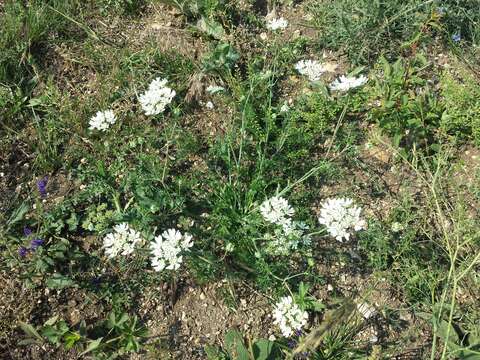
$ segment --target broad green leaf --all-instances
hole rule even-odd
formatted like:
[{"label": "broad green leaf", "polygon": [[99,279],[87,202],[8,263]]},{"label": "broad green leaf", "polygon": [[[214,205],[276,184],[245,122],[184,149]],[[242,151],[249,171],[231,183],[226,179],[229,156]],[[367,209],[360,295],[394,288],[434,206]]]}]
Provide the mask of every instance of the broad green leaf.
[{"label": "broad green leaf", "polygon": [[86,349],[79,355],[82,356],[97,349],[100,345],[103,339],[103,337],[102,337],[100,338],[99,338],[90,342]]},{"label": "broad green leaf", "polygon": [[226,358],[219,348],[214,346],[208,345],[206,345],[204,349],[208,360],[221,360]]},{"label": "broad green leaf", "polygon": [[457,356],[458,356],[458,359],[463,360],[480,360],[480,351],[475,351],[468,349],[464,349],[459,352]]},{"label": "broad green leaf", "polygon": [[38,98],[34,98],[30,99],[29,103],[28,104],[29,107],[35,107],[43,104],[44,103],[44,99],[41,97],[36,97]]},{"label": "broad green leaf", "polygon": [[232,359],[239,360],[250,360],[249,352],[245,346],[242,335],[239,331],[235,330],[229,330],[225,336],[225,341],[228,353]]},{"label": "broad green leaf", "polygon": [[325,309],[326,308],[325,304],[321,303],[321,302],[316,300],[316,301],[313,302],[313,307],[314,311],[319,312]]},{"label": "broad green leaf", "polygon": [[196,27],[201,31],[204,32],[208,35],[218,40],[220,40],[225,36],[225,32],[221,24],[217,22],[214,20],[203,17],[197,21]]},{"label": "broad green leaf", "polygon": [[28,335],[40,341],[43,341],[43,339],[41,336],[34,327],[30,324],[20,321],[19,324],[22,330]]},{"label": "broad green leaf", "polygon": [[116,325],[119,326],[126,322],[129,318],[129,315],[126,313],[122,313],[119,320],[117,321]]},{"label": "broad green leaf", "polygon": [[14,225],[23,219],[25,215],[28,211],[30,207],[29,206],[26,202],[23,202],[11,215],[7,222],[8,229]]},{"label": "broad green leaf", "polygon": [[116,315],[114,311],[113,311],[109,314],[107,322],[107,327],[111,329],[113,329],[115,327],[116,323]]},{"label": "broad green leaf", "polygon": [[440,320],[439,322],[435,320],[434,320],[437,324],[436,323],[437,335],[440,336],[445,342],[447,339],[447,333],[448,335],[448,342],[450,346],[450,343],[457,345],[461,344],[460,343],[460,340],[456,331],[452,324],[444,320]]},{"label": "broad green leaf", "polygon": [[274,343],[265,339],[261,339],[257,341],[256,341],[253,346],[253,351],[255,360],[269,360],[272,352]]},{"label": "broad green leaf", "polygon": [[63,333],[52,326],[44,326],[41,331],[43,336],[43,337],[47,338],[50,342],[56,345],[60,345],[60,339],[63,335]]}]

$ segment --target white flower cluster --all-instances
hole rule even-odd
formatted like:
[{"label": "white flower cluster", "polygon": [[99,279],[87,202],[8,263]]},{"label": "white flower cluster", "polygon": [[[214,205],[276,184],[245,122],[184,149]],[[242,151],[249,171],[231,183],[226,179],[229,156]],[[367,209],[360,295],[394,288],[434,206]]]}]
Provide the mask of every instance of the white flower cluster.
[{"label": "white flower cluster", "polygon": [[267,28],[272,31],[281,30],[285,29],[288,25],[288,21],[282,17],[278,18],[274,18],[267,21]]},{"label": "white flower cluster", "polygon": [[391,231],[395,233],[397,233],[403,230],[404,230],[404,225],[402,225],[402,224],[398,222],[393,222],[395,223],[392,223],[391,227]]},{"label": "white flower cluster", "polygon": [[286,112],[290,111],[290,107],[288,106],[287,102],[284,102],[282,106],[280,108],[280,113],[288,113]]},{"label": "white flower cluster", "polygon": [[171,270],[175,270],[179,268],[183,260],[182,253],[193,246],[192,236],[188,234],[181,234],[181,232],[175,229],[168,229],[158,236],[155,239],[151,246],[152,256],[152,265],[156,271],[163,271],[164,269]]},{"label": "white flower cluster", "polygon": [[295,68],[300,74],[308,77],[311,82],[320,80],[321,75],[327,71],[326,67],[322,64],[315,60],[301,60],[296,63]]},{"label": "white flower cluster", "polygon": [[319,223],[326,226],[328,232],[339,241],[348,240],[350,237],[352,229],[355,232],[365,228],[366,222],[360,218],[361,208],[354,205],[353,200],[346,198],[337,198],[335,199],[327,199],[322,205],[319,218]]},{"label": "white flower cluster", "polygon": [[163,112],[168,104],[170,104],[173,98],[176,94],[176,92],[167,86],[166,87],[167,81],[166,79],[157,78],[151,82],[147,91],[143,94],[139,96],[139,101],[146,115],[148,116],[153,115],[151,116],[157,115]]},{"label": "white flower cluster", "polygon": [[282,333],[285,337],[290,337],[295,330],[301,330],[303,326],[307,323],[308,317],[308,313],[300,309],[297,304],[295,304],[291,296],[288,296],[281,298],[279,302],[275,305],[273,313],[274,323],[279,326]]},{"label": "white flower cluster", "polygon": [[116,118],[114,113],[111,109],[106,111],[98,111],[95,116],[92,117],[89,122],[89,128],[90,130],[94,130],[96,129],[102,131],[106,131],[109,127],[115,123],[117,119]]},{"label": "white flower cluster", "polygon": [[134,250],[136,244],[142,241],[141,234],[135,230],[129,227],[128,223],[117,224],[113,229],[113,232],[106,235],[103,240],[103,247],[105,250],[106,255],[110,258],[114,258],[120,254],[125,256],[131,254]]},{"label": "white flower cluster", "polygon": [[286,199],[282,197],[275,196],[266,200],[262,203],[260,207],[260,211],[264,219],[269,222],[275,224],[284,226],[283,225],[291,221],[289,217],[291,217],[294,213],[294,209],[291,207]]},{"label": "white flower cluster", "polygon": [[330,89],[333,91],[346,92],[350,90],[351,89],[356,88],[362,86],[367,83],[368,79],[366,76],[362,75],[358,77],[359,78],[353,77],[341,76],[330,84]]}]

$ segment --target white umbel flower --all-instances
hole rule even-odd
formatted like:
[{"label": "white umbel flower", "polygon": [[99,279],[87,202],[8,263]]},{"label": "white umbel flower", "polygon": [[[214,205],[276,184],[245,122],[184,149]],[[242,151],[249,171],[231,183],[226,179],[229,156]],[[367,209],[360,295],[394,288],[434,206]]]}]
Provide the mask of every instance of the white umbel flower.
[{"label": "white umbel flower", "polygon": [[333,91],[346,92],[350,90],[351,89],[356,88],[362,86],[367,83],[368,79],[366,76],[362,75],[357,78],[358,77],[351,77],[341,76],[330,84],[330,89]]},{"label": "white umbel flower", "polygon": [[136,244],[142,241],[141,234],[135,230],[129,227],[128,223],[117,224],[113,229],[113,232],[106,235],[103,240],[103,247],[105,250],[106,255],[110,258],[114,258],[120,254],[125,256],[131,254],[134,250]]},{"label": "white umbel flower", "polygon": [[295,68],[300,74],[308,77],[311,82],[320,80],[322,74],[326,72],[327,68],[322,64],[315,60],[301,60],[296,63]]},{"label": "white umbel flower", "polygon": [[163,271],[164,269],[171,270],[177,270],[180,266],[183,260],[183,253],[193,246],[192,236],[188,234],[181,234],[181,232],[175,229],[168,229],[158,236],[155,239],[151,246],[152,258],[151,262],[153,267],[156,271]]},{"label": "white umbel flower", "polygon": [[114,113],[111,109],[106,111],[98,111],[95,116],[92,117],[89,122],[89,129],[92,130],[106,131],[108,128],[116,122],[116,118]]},{"label": "white umbel flower", "polygon": [[282,106],[280,108],[280,113],[285,113],[289,111],[290,109],[290,108],[286,102],[284,102]]},{"label": "white umbel flower", "polygon": [[283,336],[288,337],[292,336],[295,330],[301,330],[303,326],[307,323],[308,317],[308,313],[300,309],[297,304],[295,304],[291,296],[287,296],[282,298],[281,298],[274,308],[273,313],[274,323],[279,326]]},{"label": "white umbel flower", "polygon": [[288,217],[292,216],[294,214],[294,210],[289,204],[287,200],[282,197],[275,196],[266,200],[262,203],[260,207],[260,211],[264,219],[269,222],[275,224],[282,225],[289,221]]},{"label": "white umbel flower", "polygon": [[143,110],[147,116],[152,116],[157,115],[164,112],[167,105],[171,103],[172,100],[176,94],[176,92],[167,86],[167,79],[157,78],[151,82],[147,91],[143,94],[139,96],[139,101],[141,105]]},{"label": "white umbel flower", "polygon": [[400,223],[398,222],[394,222],[391,226],[391,231],[395,233],[397,233],[403,230],[404,230],[404,226]]},{"label": "white umbel flower", "polygon": [[351,237],[351,232],[355,232],[364,229],[366,225],[366,222],[360,218],[361,208],[354,205],[353,200],[346,198],[338,198],[336,199],[327,199],[322,205],[319,218],[319,223],[325,226],[330,235],[334,237],[339,241],[347,240]]},{"label": "white umbel flower", "polygon": [[288,25],[288,21],[282,17],[278,18],[274,18],[267,21],[267,28],[272,31],[281,30],[285,29]]}]

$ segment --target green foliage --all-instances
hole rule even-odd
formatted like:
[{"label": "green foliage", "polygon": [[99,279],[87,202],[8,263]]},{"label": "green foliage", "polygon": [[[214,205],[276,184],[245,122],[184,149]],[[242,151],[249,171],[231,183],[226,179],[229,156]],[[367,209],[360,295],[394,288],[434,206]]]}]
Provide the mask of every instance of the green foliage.
[{"label": "green foliage", "polygon": [[101,0],[100,5],[102,8],[103,13],[107,14],[112,11],[124,15],[134,15],[140,12],[146,4],[145,0]]},{"label": "green foliage", "polygon": [[314,297],[309,294],[310,286],[302,281],[298,287],[298,293],[295,297],[295,301],[301,309],[307,310],[311,310],[315,312],[320,312],[325,309],[325,305]]},{"label": "green foliage", "polygon": [[195,0],[191,1],[187,0],[162,0],[171,5],[175,6],[185,14],[186,16],[196,18],[200,16],[212,17],[222,10],[225,4],[225,0]]},{"label": "green foliage", "polygon": [[103,231],[107,229],[111,223],[113,219],[114,215],[114,210],[107,210],[107,204],[103,203],[96,206],[92,206],[91,208],[87,210],[87,215],[85,219],[82,223],[82,227],[86,230],[90,231],[94,231],[98,233]]},{"label": "green foliage", "polygon": [[419,55],[412,59],[406,60],[400,59],[391,65],[386,59],[381,57],[371,91],[370,101],[374,106],[368,114],[369,119],[378,123],[379,127],[392,137],[394,145],[403,149],[405,155],[411,148],[435,151],[441,138],[437,133],[444,107],[440,102],[434,89],[428,80],[429,73],[427,70],[430,66],[425,56]]},{"label": "green foliage", "polygon": [[[478,7],[478,2],[475,0],[455,0],[451,1],[442,1],[441,4],[442,13],[443,13],[442,19],[446,30],[445,35],[450,38],[452,34],[459,34],[463,40],[475,46],[478,46],[480,39],[480,32],[478,25],[480,22],[480,14],[476,10]],[[447,39],[451,42],[451,38]]]},{"label": "green foliage", "polygon": [[314,16],[314,23],[319,31],[319,46],[336,49],[340,49],[346,53],[351,61],[356,64],[367,64],[382,54],[390,58],[398,56],[402,44],[414,38],[423,31],[424,26],[430,19],[432,3],[416,0],[393,0],[389,1],[351,0],[316,1],[308,8]]},{"label": "green foliage", "polygon": [[77,330],[70,328],[66,321],[59,319],[58,315],[51,318],[44,323],[44,325],[36,329],[32,325],[25,323],[20,323],[20,326],[28,337],[20,343],[24,345],[32,344],[40,344],[45,340],[53,344],[58,347],[62,346],[67,350],[75,347],[80,351],[82,355],[93,354],[97,357],[102,358],[108,355],[108,358],[117,357],[128,353],[141,351],[141,344],[148,333],[142,325],[138,324],[138,320],[136,316],[131,316],[126,313],[119,313],[111,312],[106,320],[99,322],[93,326],[87,326],[83,320],[79,325]]},{"label": "green foliage", "polygon": [[203,63],[203,68],[205,73],[210,73],[222,75],[228,74],[232,69],[235,62],[239,59],[239,55],[231,45],[227,43],[219,43],[215,48],[205,59]]},{"label": "green foliage", "polygon": [[480,38],[479,26],[480,18],[477,11],[478,5],[478,0],[430,1],[410,0],[406,1],[398,0],[384,1],[354,0],[328,1],[315,1],[308,7],[313,16],[313,24],[320,31],[318,40],[320,48],[327,47],[345,52],[351,62],[355,64],[366,64],[374,62],[381,54],[391,62],[400,56],[416,52],[418,46],[427,45],[436,39],[437,34],[442,36],[447,44],[452,44],[452,35],[457,34],[461,36],[461,44],[470,44],[474,45],[464,51],[477,55],[478,42]]},{"label": "green foliage", "polygon": [[452,72],[446,71],[444,72],[441,79],[441,94],[445,105],[445,109],[440,122],[440,127],[444,132],[455,136],[463,140],[471,138],[478,146],[480,143],[480,90],[477,79],[467,70],[463,68],[458,64],[457,70],[459,73],[456,77]]},{"label": "green foliage", "polygon": [[[307,3],[320,36],[318,41],[286,32],[256,36],[265,30],[263,14],[257,13],[260,3],[213,0],[168,1],[181,10],[189,24],[183,29],[171,27],[172,35],[199,37],[212,49],[201,58],[183,56],[183,49],[160,50],[155,36],[136,39],[137,19],[117,16],[140,14],[148,1],[106,0],[95,2],[36,0],[23,7],[21,1],[8,1],[1,7],[0,62],[1,173],[0,182],[0,249],[6,269],[36,292],[49,291],[60,303],[72,294],[112,311],[72,326],[57,315],[39,326],[19,323],[28,338],[23,343],[49,343],[88,357],[113,358],[140,351],[147,333],[135,314],[147,289],[171,294],[168,312],[187,286],[228,278],[270,298],[291,293],[301,308],[323,314],[318,328],[314,325],[293,341],[306,343],[313,359],[377,358],[368,345],[357,342],[364,323],[354,316],[356,304],[350,301],[335,309],[342,288],[333,264],[349,269],[361,283],[353,292],[364,288],[364,282],[385,279],[385,288],[394,291],[402,309],[422,310],[435,335],[431,351],[435,356],[435,338],[445,341],[447,355],[469,358],[478,350],[478,314],[469,291],[478,284],[473,271],[478,265],[478,235],[475,208],[480,191],[462,178],[458,189],[448,179],[457,179],[460,171],[444,172],[441,167],[455,158],[442,146],[456,141],[480,143],[480,91],[474,72],[456,63],[438,79],[436,60],[430,55],[439,39],[449,40],[455,31],[463,37],[452,49],[473,56],[478,38],[478,20],[473,1],[443,3],[438,1],[316,1]],[[348,65],[341,55],[345,52],[350,63],[369,65],[352,70],[369,76],[368,85],[354,91],[330,94],[326,86],[289,81],[296,59],[321,56],[314,46],[337,51],[341,71]],[[336,243],[317,222],[319,204],[325,199],[343,194],[361,203],[369,226],[342,244]],[[226,334],[223,348],[211,346],[204,349],[209,359],[255,360],[280,359],[290,354],[285,341],[250,340],[234,329]],[[312,242],[276,252],[280,226],[264,221],[259,211],[260,203],[276,194],[286,197],[295,210],[294,219],[304,222]],[[150,243],[154,236],[171,227],[193,234],[194,245],[178,271],[157,273],[151,269]],[[392,164],[378,165],[362,150],[373,122],[393,141],[396,165],[415,181],[402,183],[401,193],[388,192],[389,184],[380,183]],[[151,119],[142,113],[137,98],[155,77],[166,78],[177,94],[164,114]],[[106,259],[101,240],[116,224],[127,222],[145,237],[130,256]],[[114,109],[118,121],[105,132],[88,131],[88,121],[97,110]],[[34,228],[45,244],[23,256],[18,251],[32,240],[21,234],[24,224]],[[36,179],[47,174],[54,180],[45,199],[34,190]],[[397,356],[404,343],[383,341],[385,357]],[[290,10],[280,8],[291,1],[276,1],[277,8],[295,27],[307,25],[290,18]],[[379,317],[393,327],[398,321],[386,304]],[[198,102],[183,101],[198,80]],[[217,94],[204,93],[205,86],[215,83],[226,88]],[[118,36],[108,21],[127,29],[128,37]],[[42,323],[45,318],[34,309],[26,317]],[[235,305],[239,294],[229,288],[228,303]],[[207,101],[215,103],[212,110],[198,107]],[[327,280],[335,287],[323,296]],[[300,240],[297,233],[287,239]],[[444,14],[436,7],[446,5]]]},{"label": "green foliage", "polygon": [[7,0],[5,4],[5,8],[1,17],[1,23],[2,31],[0,35],[0,83],[12,84],[24,86],[34,75],[33,69],[43,61],[42,57],[48,40],[53,36],[66,35],[71,29],[71,24],[55,10],[65,13],[74,13],[77,5],[76,0],[60,1],[51,1],[47,2],[38,0],[28,2],[28,6],[23,6],[27,2]]},{"label": "green foliage", "polygon": [[374,223],[376,224],[369,224],[368,230],[359,234],[359,247],[367,253],[369,265],[378,270],[384,270],[388,269],[392,262],[395,254],[395,248],[394,244],[399,240],[393,237],[388,229],[384,229],[380,224]]},{"label": "green foliage", "polygon": [[225,335],[225,349],[221,349],[217,347],[207,345],[205,348],[206,355],[208,360],[270,360],[277,359],[280,354],[280,350],[276,343],[264,339],[260,339],[253,341],[249,340],[246,343],[242,334],[237,330],[229,330]]},{"label": "green foliage", "polygon": [[225,18],[226,12],[226,0],[221,0],[162,0],[163,2],[176,7],[191,21],[196,21],[195,28],[200,31],[218,40],[224,38],[225,32],[221,20]]},{"label": "green foliage", "polygon": [[289,113],[285,115],[284,126],[278,140],[277,150],[285,149],[287,164],[291,166],[297,164],[303,159],[307,158],[309,154],[315,151],[319,151],[319,145],[322,145],[328,135],[332,134],[342,109],[339,103],[320,92],[315,93],[300,98],[294,109]]}]

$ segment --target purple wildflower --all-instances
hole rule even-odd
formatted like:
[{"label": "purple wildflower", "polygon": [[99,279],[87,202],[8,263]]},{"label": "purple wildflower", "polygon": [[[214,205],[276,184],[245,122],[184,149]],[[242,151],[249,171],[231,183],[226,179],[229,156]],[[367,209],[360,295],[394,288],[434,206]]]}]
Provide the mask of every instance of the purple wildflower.
[{"label": "purple wildflower", "polygon": [[287,346],[292,349],[296,346],[297,342],[296,344],[296,341],[292,340],[288,340],[287,342]]},{"label": "purple wildflower", "polygon": [[33,232],[29,227],[25,226],[23,230],[24,234],[25,237],[29,237]]},{"label": "purple wildflower", "polygon": [[461,37],[460,33],[456,33],[452,35],[452,39],[453,41],[458,43],[459,42],[461,41]]},{"label": "purple wildflower", "polygon": [[29,250],[29,249],[26,248],[22,246],[23,247],[20,247],[18,251],[19,255],[19,256],[24,257],[28,254]]},{"label": "purple wildflower", "polygon": [[48,178],[46,175],[45,177],[39,180],[37,180],[37,187],[39,192],[42,197],[46,197],[47,194],[46,189]]},{"label": "purple wildflower", "polygon": [[44,240],[39,238],[32,239],[30,249],[32,249],[34,251],[39,247],[43,245],[44,244]]}]

